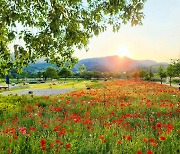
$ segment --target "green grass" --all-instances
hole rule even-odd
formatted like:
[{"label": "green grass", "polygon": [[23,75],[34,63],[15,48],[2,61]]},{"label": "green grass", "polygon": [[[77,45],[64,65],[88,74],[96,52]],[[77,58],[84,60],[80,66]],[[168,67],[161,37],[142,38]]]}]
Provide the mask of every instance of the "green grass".
[{"label": "green grass", "polygon": [[[20,84],[17,85],[20,86],[14,89],[9,90],[9,92],[15,92],[28,89],[28,90],[33,89],[47,89],[51,88],[54,89],[58,89],[73,88],[78,90],[83,89],[87,88],[85,87],[96,88],[100,88],[102,87],[102,83],[98,81],[93,81],[93,82],[89,80],[67,80],[65,84],[63,79],[59,81],[54,81],[55,85],[53,85],[53,82],[49,81],[45,83],[29,84],[26,85]],[[1,92],[5,92],[5,90],[1,90]],[[59,82],[61,83],[58,83]]]}]

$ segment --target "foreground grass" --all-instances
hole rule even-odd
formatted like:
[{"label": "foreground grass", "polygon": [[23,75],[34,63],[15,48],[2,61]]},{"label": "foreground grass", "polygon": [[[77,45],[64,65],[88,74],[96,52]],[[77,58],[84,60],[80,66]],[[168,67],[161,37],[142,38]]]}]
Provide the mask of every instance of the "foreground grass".
[{"label": "foreground grass", "polygon": [[111,153],[115,154],[120,153],[142,153],[175,154],[180,152],[180,125],[179,121],[180,115],[180,92],[176,89],[167,86],[154,83],[129,81],[110,81],[104,83],[104,86],[96,85],[96,89],[86,90],[81,90],[53,97],[30,97],[24,96],[16,97],[12,96],[6,97],[0,96],[0,104],[5,106],[0,109],[0,150],[3,154],[8,152],[15,153],[80,153],[84,154],[89,153]]}]

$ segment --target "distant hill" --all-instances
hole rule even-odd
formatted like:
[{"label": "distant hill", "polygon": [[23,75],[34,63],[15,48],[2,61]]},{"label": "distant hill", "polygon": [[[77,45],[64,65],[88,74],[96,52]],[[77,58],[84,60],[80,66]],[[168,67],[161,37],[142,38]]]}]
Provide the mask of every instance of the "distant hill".
[{"label": "distant hill", "polygon": [[[73,70],[73,72],[77,72],[80,65],[83,64],[85,65],[87,70],[89,71],[93,70],[103,72],[122,72],[127,71],[131,72],[141,68],[148,69],[151,65],[154,72],[157,72],[157,69],[159,65],[163,65],[165,69],[167,67],[168,63],[159,63],[155,61],[151,60],[134,60],[127,57],[111,56],[107,56],[109,57],[92,58],[84,59],[79,61],[78,64],[76,64]],[[42,59],[37,62],[38,63],[32,64],[30,64],[26,69],[25,67],[25,71],[34,72],[42,71],[48,67],[49,66],[55,67],[57,68],[55,64],[51,64],[44,62]]]},{"label": "distant hill", "polygon": [[104,72],[122,72],[127,71],[131,72],[135,70],[142,69],[140,68],[148,69],[151,65],[154,72],[157,72],[157,69],[159,65],[163,65],[165,69],[167,67],[168,63],[159,63],[155,61],[151,60],[134,60],[127,57],[111,56],[107,56],[109,57],[92,58],[80,60],[78,64],[74,67],[73,71],[76,72],[81,64],[83,64],[85,65],[87,70],[94,70]]}]

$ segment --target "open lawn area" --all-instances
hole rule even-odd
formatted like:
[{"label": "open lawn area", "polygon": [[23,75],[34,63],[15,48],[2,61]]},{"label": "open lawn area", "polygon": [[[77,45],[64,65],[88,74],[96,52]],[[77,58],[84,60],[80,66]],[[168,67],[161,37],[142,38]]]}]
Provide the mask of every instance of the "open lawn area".
[{"label": "open lawn area", "polygon": [[29,91],[33,91],[33,94],[36,95],[55,95],[67,92],[76,90],[85,89],[88,87],[93,88],[99,88],[103,87],[102,81],[90,80],[70,80],[66,81],[57,81],[53,82],[49,81],[45,83],[28,84],[24,85],[22,84],[18,84],[15,86],[11,86],[9,91],[5,90],[1,90],[1,94],[5,95],[14,94],[22,95],[23,94],[28,94]]},{"label": "open lawn area", "polygon": [[89,154],[110,153],[114,154],[125,153],[139,154],[143,153],[173,154],[180,153],[180,91],[176,88],[171,87],[154,83],[138,81],[123,80],[117,81],[108,81],[103,83],[104,86],[87,90],[78,90],[70,93],[53,96],[43,96],[39,97],[35,96],[9,96],[7,97],[0,95],[0,149],[1,153],[26,153],[30,154],[53,153],[68,153]]}]

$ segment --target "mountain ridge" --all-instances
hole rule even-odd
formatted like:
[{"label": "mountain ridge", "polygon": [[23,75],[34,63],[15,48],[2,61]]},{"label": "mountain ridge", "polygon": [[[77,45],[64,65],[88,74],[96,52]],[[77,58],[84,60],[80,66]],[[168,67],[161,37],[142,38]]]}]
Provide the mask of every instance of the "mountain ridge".
[{"label": "mountain ridge", "polygon": [[[145,59],[147,60],[136,60],[126,57],[121,57],[114,55],[115,56],[99,57],[83,59],[79,60],[79,61],[74,67],[72,70],[74,72],[78,72],[78,68],[83,64],[86,66],[86,70],[89,71],[111,72],[122,72],[127,71],[131,72],[142,68],[147,69],[151,66],[152,66],[154,72],[158,72],[157,71],[158,66],[162,64],[165,67],[167,67],[168,63],[162,62],[157,62],[153,60]],[[25,67],[25,71],[30,71],[30,70],[34,72],[42,71],[48,67],[48,66],[52,66],[53,67],[58,68],[55,64],[51,64],[47,63],[42,59],[40,59],[34,64],[30,64],[26,69]]]}]

